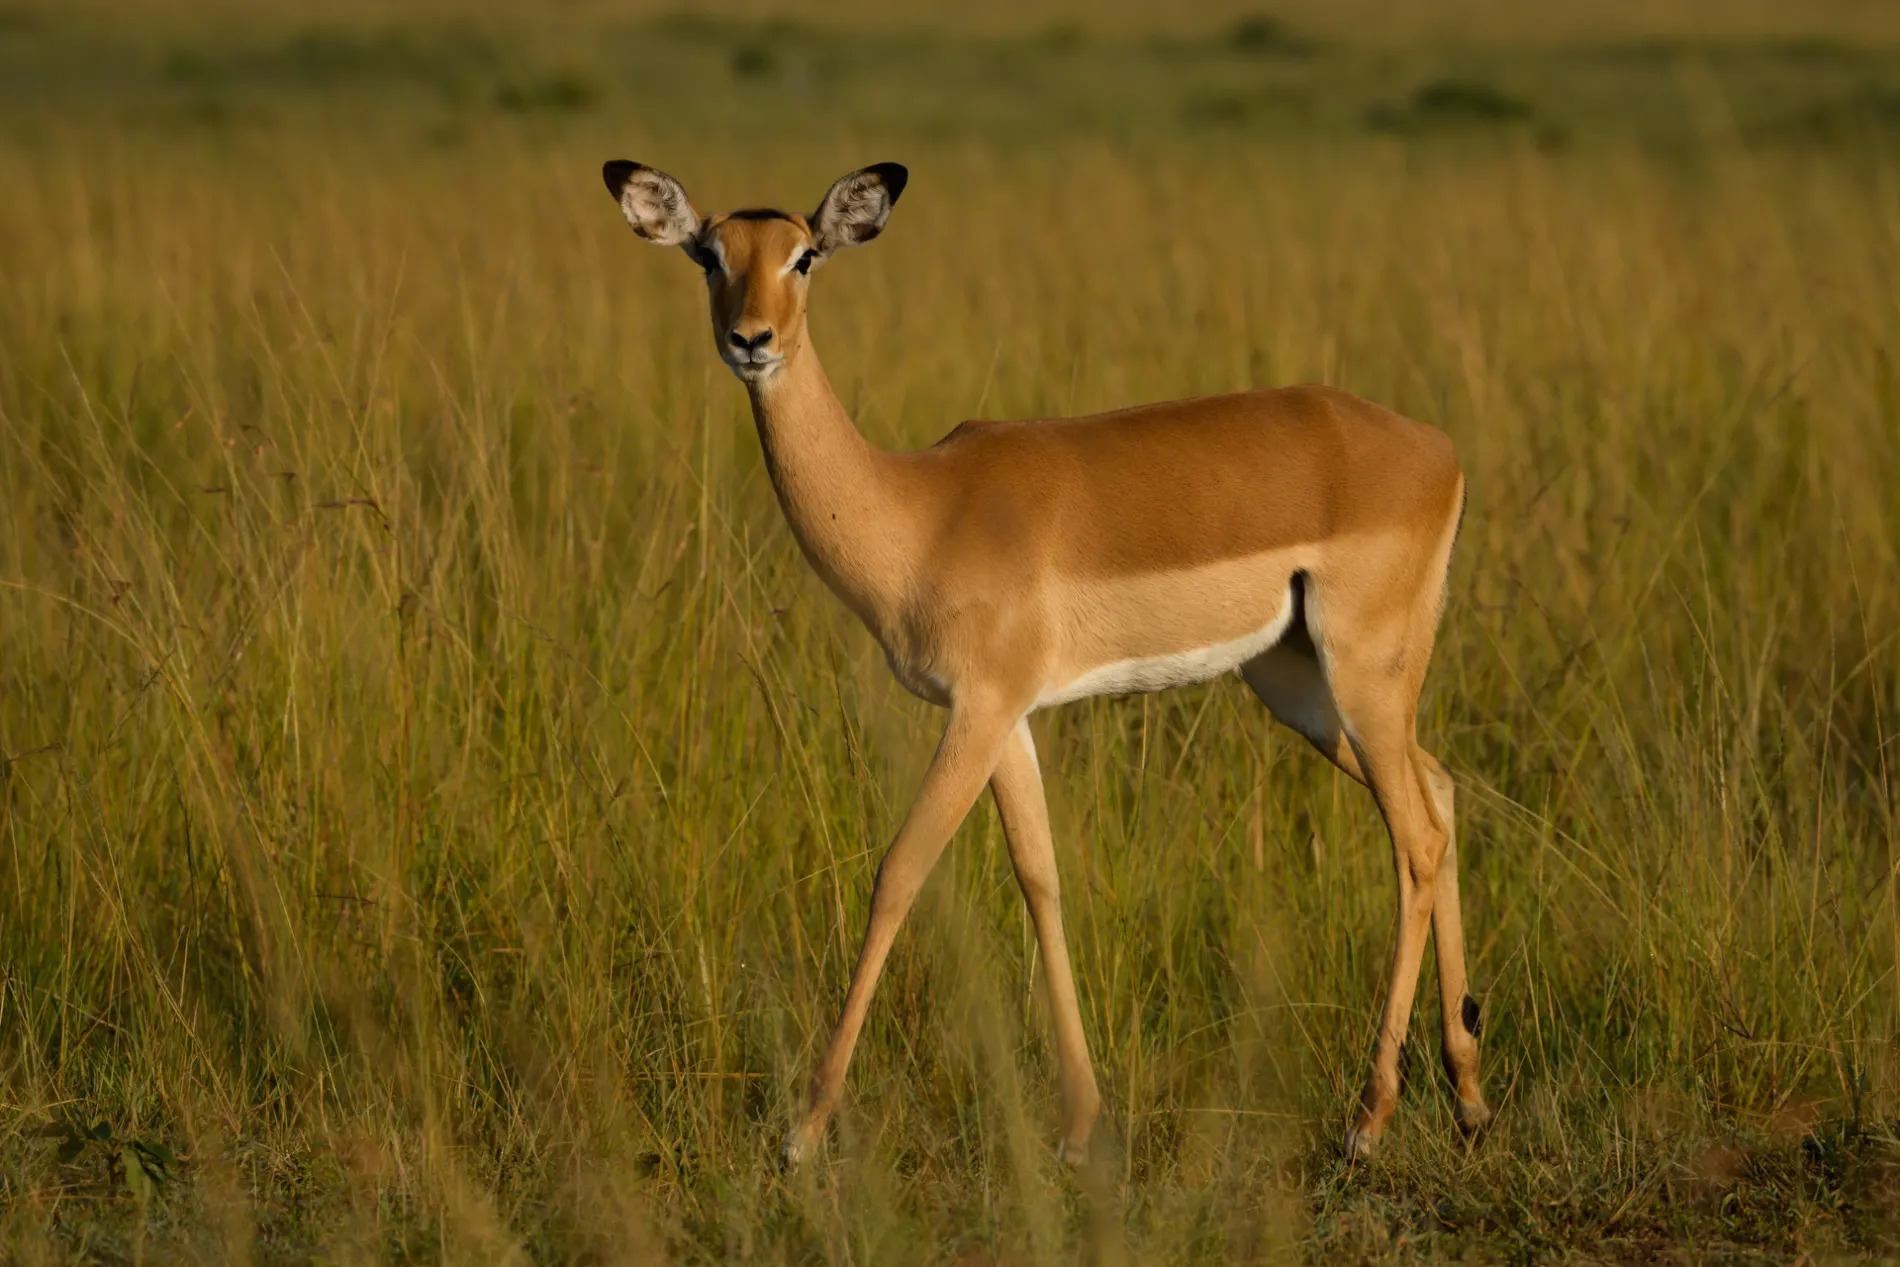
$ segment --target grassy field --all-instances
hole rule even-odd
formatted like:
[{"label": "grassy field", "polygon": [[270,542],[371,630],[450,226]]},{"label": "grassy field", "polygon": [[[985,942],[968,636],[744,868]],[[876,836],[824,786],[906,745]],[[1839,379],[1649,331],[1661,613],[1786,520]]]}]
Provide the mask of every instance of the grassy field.
[{"label": "grassy field", "polygon": [[[732,8],[715,17],[424,5],[401,25],[352,9],[0,9],[0,1260],[947,1264],[1840,1259],[1900,1254],[1900,145],[1900,55],[1874,8],[1839,2],[1801,28],[1760,8],[1678,3],[1679,19],[1456,37],[1483,5],[1444,6],[1449,35],[1177,5],[1172,28],[994,5],[861,29],[847,0],[791,23]],[[876,443],[921,446],[964,417],[1051,414],[1294,380],[1332,381],[1448,430],[1472,490],[1421,731],[1458,777],[1467,926],[1496,1127],[1467,1147],[1436,1069],[1436,1006],[1420,1005],[1405,1104],[1379,1161],[1349,1168],[1337,1149],[1371,1042],[1390,929],[1390,853],[1372,805],[1231,683],[1039,715],[1072,947],[1107,1110],[1090,1166],[1055,1164],[1055,1075],[1032,938],[987,801],[957,838],[896,947],[823,1164],[782,1176],[775,1150],[841,999],[877,861],[933,744],[939,716],[891,684],[873,643],[808,573],[778,515],[741,390],[713,357],[695,270],[634,240],[600,186],[599,162],[623,155],[670,169],[706,207],[814,203],[834,175],[875,159],[903,160],[913,178],[885,236],[814,283],[812,333],[841,396]]]}]

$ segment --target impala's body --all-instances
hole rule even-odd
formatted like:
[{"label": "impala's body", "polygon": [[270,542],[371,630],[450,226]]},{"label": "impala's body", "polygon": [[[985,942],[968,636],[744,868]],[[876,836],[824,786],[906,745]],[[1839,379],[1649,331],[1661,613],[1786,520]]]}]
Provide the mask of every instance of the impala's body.
[{"label": "impala's body", "polygon": [[1449,775],[1414,742],[1413,723],[1463,503],[1463,478],[1444,434],[1336,389],[1309,386],[1209,397],[1060,420],[964,423],[927,451],[892,455],[869,446],[843,411],[806,339],[804,303],[809,270],[839,248],[876,237],[904,184],[904,170],[888,163],[842,177],[812,217],[751,210],[703,221],[672,178],[631,163],[608,163],[606,182],[641,237],[684,248],[706,271],[718,350],[748,388],[775,490],[801,548],[821,577],[868,626],[904,687],[950,711],[949,725],[914,805],[880,869],[865,944],[837,1032],[813,1083],[811,1107],[785,1143],[792,1162],[813,1149],[838,1095],[879,971],[918,887],[986,782],[993,791],[1047,967],[1066,1106],[1064,1154],[1082,1154],[1099,1106],[1062,931],[1056,872],[1028,713],[1091,695],[1157,690],[1237,671],[1274,714],[1374,792],[1393,839],[1400,894],[1392,977],[1370,1076],[1348,1144],[1356,1154],[1371,1150],[1397,1102],[1398,1062],[1427,929],[1436,927],[1446,1055],[1461,1123],[1474,1129],[1490,1117],[1477,1087],[1476,1008],[1466,993]]},{"label": "impala's body", "polygon": [[[1032,422],[966,423],[929,451],[886,458],[889,484],[906,494],[912,531],[892,590],[861,607],[895,617],[894,628],[873,627],[904,684],[938,704],[960,679],[966,659],[988,676],[1004,658],[1040,707],[1094,695],[1158,689],[1217,676],[1265,653],[1287,632],[1305,584],[1321,588],[1338,570],[1334,558],[1370,538],[1444,554],[1462,505],[1462,480],[1445,436],[1342,392],[1303,386],[1143,407],[1090,417]],[[1422,580],[1434,559],[1394,559],[1411,565]]]}]

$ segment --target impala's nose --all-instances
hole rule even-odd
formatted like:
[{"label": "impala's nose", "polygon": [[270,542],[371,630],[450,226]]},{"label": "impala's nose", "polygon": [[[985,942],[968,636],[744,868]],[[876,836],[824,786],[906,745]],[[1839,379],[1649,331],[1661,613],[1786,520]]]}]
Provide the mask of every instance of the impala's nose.
[{"label": "impala's nose", "polygon": [[766,349],[773,340],[773,331],[768,327],[754,335],[749,339],[741,332],[734,330],[729,335],[729,341],[735,350],[747,355]]}]

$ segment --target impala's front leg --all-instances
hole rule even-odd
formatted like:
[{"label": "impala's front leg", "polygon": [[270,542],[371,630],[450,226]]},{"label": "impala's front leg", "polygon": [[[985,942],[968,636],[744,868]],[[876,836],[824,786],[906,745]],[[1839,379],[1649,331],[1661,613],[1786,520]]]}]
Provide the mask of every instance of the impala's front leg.
[{"label": "impala's front leg", "polygon": [[1033,921],[1043,962],[1054,1025],[1064,1107],[1064,1124],[1059,1156],[1071,1165],[1086,1162],[1090,1135],[1100,1108],[1100,1097],[1092,1068],[1062,923],[1058,876],[1043,787],[1033,741],[1026,718],[1018,723],[991,779],[992,790],[1002,820],[1014,868]]},{"label": "impala's front leg", "polygon": [[808,1108],[802,1120],[788,1133],[782,1152],[785,1165],[798,1166],[814,1153],[840,1096],[846,1072],[878,979],[897,932],[937,859],[990,777],[1023,707],[1009,707],[998,696],[959,691],[952,705],[950,720],[914,803],[878,871],[865,938],[840,1019],[824,1059],[810,1082]]}]

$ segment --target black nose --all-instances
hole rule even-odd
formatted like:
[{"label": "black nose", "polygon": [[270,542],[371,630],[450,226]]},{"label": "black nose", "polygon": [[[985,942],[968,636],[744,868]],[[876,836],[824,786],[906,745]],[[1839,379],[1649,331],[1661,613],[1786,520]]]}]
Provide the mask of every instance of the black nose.
[{"label": "black nose", "polygon": [[734,348],[742,352],[749,352],[766,347],[772,341],[773,333],[769,328],[760,332],[749,340],[742,334],[735,330],[729,334],[729,341]]}]

